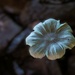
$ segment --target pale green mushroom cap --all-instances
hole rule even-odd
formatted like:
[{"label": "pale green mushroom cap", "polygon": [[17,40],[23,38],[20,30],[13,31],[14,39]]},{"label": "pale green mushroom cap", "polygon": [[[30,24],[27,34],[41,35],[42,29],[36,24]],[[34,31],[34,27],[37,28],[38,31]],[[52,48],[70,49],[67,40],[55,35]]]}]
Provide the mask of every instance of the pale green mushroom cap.
[{"label": "pale green mushroom cap", "polygon": [[46,20],[43,22],[41,22],[34,27],[33,30],[35,31],[31,32],[31,34],[26,38],[25,42],[26,40],[26,44],[30,46],[29,51],[31,56],[33,56],[35,58],[43,58],[45,55],[48,59],[53,60],[58,59],[62,57],[65,53],[66,49],[72,49],[75,45],[75,38],[72,34],[72,30],[70,26],[66,23],[60,24],[60,21],[59,20],[51,19],[53,18]]}]

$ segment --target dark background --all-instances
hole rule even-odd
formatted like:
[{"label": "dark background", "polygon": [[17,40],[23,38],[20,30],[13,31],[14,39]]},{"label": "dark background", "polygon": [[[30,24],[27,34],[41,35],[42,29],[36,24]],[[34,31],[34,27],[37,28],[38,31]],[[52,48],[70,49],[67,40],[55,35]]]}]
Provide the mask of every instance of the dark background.
[{"label": "dark background", "polygon": [[50,18],[54,18],[61,21],[61,23],[66,22],[70,25],[73,30],[73,34],[75,37],[75,0],[0,0],[0,75],[75,75],[75,47],[71,50],[66,49],[66,53],[61,59],[55,60],[53,61],[49,60],[45,57],[41,59],[36,59],[30,56],[28,49],[29,49],[29,46],[25,45],[25,38],[29,35],[32,30],[33,26],[37,24],[38,22],[43,21],[46,19]]}]

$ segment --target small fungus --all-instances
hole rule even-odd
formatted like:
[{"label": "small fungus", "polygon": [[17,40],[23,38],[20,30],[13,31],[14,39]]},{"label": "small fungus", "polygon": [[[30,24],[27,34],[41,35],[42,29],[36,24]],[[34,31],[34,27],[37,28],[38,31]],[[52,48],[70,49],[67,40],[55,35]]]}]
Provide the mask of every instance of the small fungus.
[{"label": "small fungus", "polygon": [[61,25],[60,20],[56,20],[51,18],[49,19],[48,19],[43,22],[41,22],[34,27],[33,29],[34,31],[29,34],[31,35],[27,36],[26,40],[25,38],[26,44],[30,46],[29,51],[30,55],[34,57],[35,58],[43,58],[45,55],[48,59],[53,60],[61,58],[65,53],[67,48],[68,49],[72,49],[75,45],[75,38],[72,34],[72,32],[73,32],[71,28],[67,23],[62,23]]}]

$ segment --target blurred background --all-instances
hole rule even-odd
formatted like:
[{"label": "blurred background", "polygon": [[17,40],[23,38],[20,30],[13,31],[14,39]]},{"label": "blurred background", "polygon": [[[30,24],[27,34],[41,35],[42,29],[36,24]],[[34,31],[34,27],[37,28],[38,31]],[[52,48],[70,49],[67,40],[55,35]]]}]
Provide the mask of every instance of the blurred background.
[{"label": "blurred background", "polygon": [[45,57],[41,59],[35,59],[32,57],[30,55],[28,49],[29,51],[29,45],[28,47],[25,43],[25,39],[31,32],[34,26],[41,21],[45,21],[43,20],[50,18],[54,18],[58,20],[61,20],[61,23],[66,22],[70,25],[73,30],[73,34],[75,37],[75,0],[0,0],[0,75],[75,75],[75,47],[71,50],[66,49],[66,53],[61,59],[55,60],[53,61],[49,60]]}]

